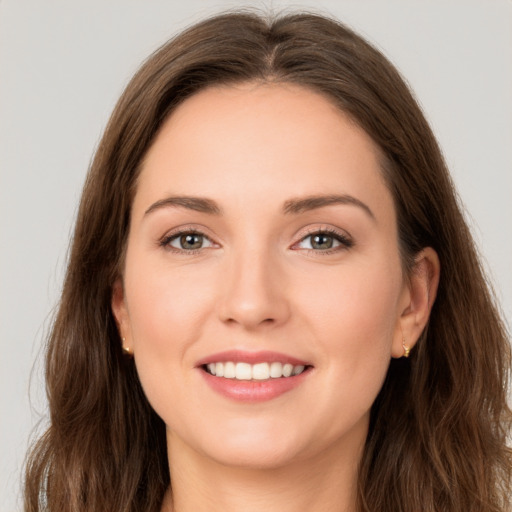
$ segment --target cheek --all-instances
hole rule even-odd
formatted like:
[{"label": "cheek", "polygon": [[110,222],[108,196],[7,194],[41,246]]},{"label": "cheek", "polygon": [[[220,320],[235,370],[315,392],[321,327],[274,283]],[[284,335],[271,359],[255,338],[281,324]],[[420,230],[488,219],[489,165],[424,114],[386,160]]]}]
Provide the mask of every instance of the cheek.
[{"label": "cheek", "polygon": [[171,272],[163,265],[155,263],[154,259],[147,264],[134,258],[135,264],[130,267],[131,262],[127,259],[125,282],[130,320],[130,326],[136,367],[142,387],[152,407],[169,426],[177,419],[171,414],[173,409],[184,410],[189,405],[182,392],[177,394],[176,389],[187,389],[193,385],[190,369],[194,366],[195,361],[190,358],[189,349],[202,335],[208,312],[211,308],[211,284],[191,274],[187,269]]},{"label": "cheek", "polygon": [[392,331],[398,312],[398,300],[401,288],[401,275],[398,267],[388,265],[385,261],[380,264],[354,265],[332,269],[322,276],[315,276],[311,273],[308,281],[304,282],[300,293],[306,308],[312,312],[311,319],[317,319],[319,324],[342,337],[349,332],[361,342],[365,339],[371,340],[377,334],[388,336]]},{"label": "cheek", "polygon": [[[184,351],[189,343],[198,337],[204,322],[204,317],[212,302],[212,288],[214,284],[188,268],[170,270],[166,267],[165,262],[151,261],[146,264],[134,259],[137,263],[136,268],[131,269],[127,263],[126,276],[126,286],[134,349],[143,349],[153,354]],[[137,271],[144,268],[143,272]]]},{"label": "cheek", "polygon": [[339,381],[350,386],[352,390],[367,389],[370,394],[376,394],[380,388],[389,364],[396,323],[400,313],[398,305],[401,289],[401,272],[399,264],[391,265],[394,259],[382,259],[360,265],[352,265],[331,270],[320,282],[324,283],[323,287],[318,286],[319,280],[306,282],[301,295],[303,299],[302,309],[309,322],[322,354],[325,366],[337,374]]}]

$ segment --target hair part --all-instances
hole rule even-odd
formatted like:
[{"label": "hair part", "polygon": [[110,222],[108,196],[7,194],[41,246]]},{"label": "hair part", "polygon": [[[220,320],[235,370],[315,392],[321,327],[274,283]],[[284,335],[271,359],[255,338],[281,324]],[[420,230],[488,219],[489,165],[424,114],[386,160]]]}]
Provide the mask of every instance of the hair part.
[{"label": "hair part", "polygon": [[133,362],[122,356],[121,344],[110,306],[113,284],[121,275],[133,200],[142,163],[161,126],[177,106],[193,94],[208,87],[249,82],[278,82],[295,84],[323,94],[369,134],[383,153],[383,174],[394,199],[404,268],[412,270],[415,255],[424,247],[434,247],[440,258],[442,274],[430,321],[409,360],[392,361],[382,389],[372,409],[370,430],[360,466],[358,507],[361,512],[405,512],[410,510],[457,512],[504,512],[510,505],[511,450],[505,445],[512,421],[506,395],[511,359],[507,334],[487,284],[437,142],[410,91],[393,66],[378,51],[341,23],[313,14],[293,14],[272,18],[249,13],[229,13],[216,16],[187,29],[152,55],[129,83],[110,119],[85,182],[58,314],[49,339],[46,367],[47,392],[50,410],[50,428],[34,447],[26,467],[25,511],[111,511],[157,512],[170,481],[166,452],[165,426],[145,399]]}]

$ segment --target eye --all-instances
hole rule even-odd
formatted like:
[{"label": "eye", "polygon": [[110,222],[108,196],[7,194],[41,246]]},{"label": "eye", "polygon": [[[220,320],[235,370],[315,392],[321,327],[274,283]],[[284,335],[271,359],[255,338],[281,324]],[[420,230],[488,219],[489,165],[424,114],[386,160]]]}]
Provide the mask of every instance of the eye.
[{"label": "eye", "polygon": [[160,244],[166,247],[170,247],[179,251],[195,251],[213,246],[213,244],[209,238],[200,233],[192,231],[182,232],[165,237]]},{"label": "eye", "polygon": [[345,236],[340,233],[327,231],[318,231],[308,235],[300,240],[295,246],[295,248],[318,251],[328,251],[352,247],[353,242]]}]

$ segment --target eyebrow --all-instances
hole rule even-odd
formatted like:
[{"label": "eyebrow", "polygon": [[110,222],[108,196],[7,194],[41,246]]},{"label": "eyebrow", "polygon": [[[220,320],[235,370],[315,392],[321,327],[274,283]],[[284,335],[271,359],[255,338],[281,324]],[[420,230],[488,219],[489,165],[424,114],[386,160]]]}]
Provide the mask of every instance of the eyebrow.
[{"label": "eyebrow", "polygon": [[[287,200],[284,204],[283,209],[284,214],[298,214],[332,205],[352,205],[360,208],[371,218],[375,221],[375,216],[370,208],[364,203],[355,197],[345,194],[341,195],[316,195]],[[171,196],[154,202],[145,212],[144,216],[156,210],[168,207],[180,207],[212,215],[222,215],[222,210],[215,201],[207,198],[188,196]]]},{"label": "eyebrow", "polygon": [[370,208],[364,203],[355,197],[344,194],[342,195],[316,195],[303,198],[292,199],[285,202],[283,210],[287,214],[297,214],[331,205],[352,205],[361,208],[372,220],[376,220],[375,216]]},{"label": "eyebrow", "polygon": [[212,215],[219,215],[223,212],[218,205],[213,200],[199,197],[183,196],[171,196],[155,202],[145,211],[145,216],[154,211],[166,207],[180,207]]}]

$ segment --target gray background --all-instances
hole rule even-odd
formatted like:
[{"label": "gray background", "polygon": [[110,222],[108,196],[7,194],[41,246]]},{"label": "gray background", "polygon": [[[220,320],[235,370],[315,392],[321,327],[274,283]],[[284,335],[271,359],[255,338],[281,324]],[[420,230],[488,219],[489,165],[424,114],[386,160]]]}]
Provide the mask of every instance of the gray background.
[{"label": "gray background", "polygon": [[507,0],[413,1],[360,1],[274,2],[90,0],[70,2],[63,0],[2,0],[0,8],[0,512],[21,511],[21,470],[31,431],[46,421],[41,350],[58,298],[69,239],[81,187],[92,154],[116,100],[130,76],[145,57],[178,30],[217,10],[246,4],[271,9],[304,6],[337,16],[378,45],[407,77],[436,132],[449,165],[509,324],[512,318],[512,44],[512,3]]}]

